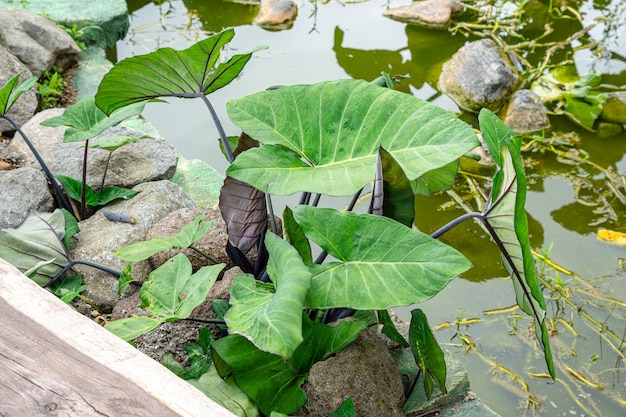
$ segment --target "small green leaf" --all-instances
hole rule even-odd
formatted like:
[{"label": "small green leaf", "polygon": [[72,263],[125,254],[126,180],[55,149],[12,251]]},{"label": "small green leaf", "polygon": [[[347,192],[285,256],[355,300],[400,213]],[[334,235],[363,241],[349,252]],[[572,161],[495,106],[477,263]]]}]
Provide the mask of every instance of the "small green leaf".
[{"label": "small green leaf", "polygon": [[127,262],[118,279],[118,294],[123,294],[132,282],[135,281],[132,275],[132,266],[131,262]]},{"label": "small green leaf", "polygon": [[[71,198],[77,201],[81,201],[82,186],[82,182],[66,176],[60,175],[54,175],[61,183],[67,195]],[[96,195],[88,184],[85,184],[85,203],[89,206],[94,207],[98,205],[98,199]]]},{"label": "small green leaf", "polygon": [[25,81],[18,87],[19,79],[20,76],[27,71],[24,70],[13,76],[0,90],[0,116],[5,116],[10,110],[12,106],[22,93],[31,89],[35,84],[37,80],[37,76],[34,76]]},{"label": "small green leaf", "polygon": [[137,137],[119,136],[114,136],[110,137],[104,138],[95,142],[90,142],[88,147],[93,148],[107,150],[112,152],[121,147],[127,144],[134,143],[142,139],[150,137],[148,136]]},{"label": "small green leaf", "polygon": [[49,287],[50,291],[59,298],[66,303],[70,303],[75,298],[83,291],[88,287],[82,284],[83,275],[73,275],[75,276],[64,277],[55,281]]},{"label": "small green leaf", "polygon": [[88,97],[65,109],[62,115],[50,118],[42,122],[41,125],[51,127],[68,126],[69,128],[65,131],[64,138],[64,142],[73,142],[84,141],[95,137],[110,127],[114,126],[129,118],[140,114],[145,106],[145,101],[139,102],[129,106],[122,108],[108,116],[96,106],[94,97]]},{"label": "small green leaf", "polygon": [[443,393],[447,392],[445,385],[447,370],[443,353],[432,332],[429,326],[425,314],[419,309],[414,309],[411,313],[412,317],[409,330],[409,337],[411,350],[418,366],[424,379],[424,389],[428,398],[431,397],[434,385],[433,380],[436,382],[439,388]]},{"label": "small green leaf", "polygon": [[116,251],[115,255],[119,258],[128,261],[136,262],[146,259],[159,252],[170,249],[177,248],[187,248],[205,235],[208,230],[214,224],[210,221],[202,221],[206,215],[199,215],[181,229],[177,235],[167,238],[156,237],[148,241],[144,241],[125,246]]},{"label": "small green leaf", "polygon": [[392,340],[398,343],[404,347],[409,347],[409,344],[406,340],[403,335],[399,333],[388,311],[386,310],[378,310],[378,320],[383,326],[381,332]]},{"label": "small green leaf", "polygon": [[130,199],[136,195],[138,191],[123,188],[115,186],[109,186],[103,190],[95,193],[96,198],[97,202],[96,206],[103,206],[117,199],[121,199],[126,200]]},{"label": "small green leaf", "polygon": [[161,324],[163,323],[163,320],[157,318],[141,316],[134,316],[136,317],[124,318],[112,321],[111,321],[103,327],[119,337],[126,341],[130,341],[141,335],[149,332],[157,328]]},{"label": "small green leaf", "polygon": [[140,297],[142,301],[142,308],[148,307],[151,315],[162,320],[183,319],[189,317],[193,309],[205,300],[209,290],[225,265],[221,264],[202,267],[193,275],[191,264],[185,254],[179,253],[150,274],[149,279],[141,286]]}]

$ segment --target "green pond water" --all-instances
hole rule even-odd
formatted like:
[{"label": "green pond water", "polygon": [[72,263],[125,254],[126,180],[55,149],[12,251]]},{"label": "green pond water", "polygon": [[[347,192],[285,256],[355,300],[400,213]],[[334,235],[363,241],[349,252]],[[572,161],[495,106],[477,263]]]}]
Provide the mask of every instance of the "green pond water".
[{"label": "green pond water", "polygon": [[[490,312],[515,305],[513,288],[500,263],[500,255],[485,233],[475,224],[465,223],[441,238],[464,253],[476,265],[430,301],[421,304],[441,344],[456,354],[469,370],[472,388],[490,407],[503,416],[535,415],[548,416],[626,416],[626,381],[623,340],[626,335],[626,285],[622,260],[626,258],[626,248],[598,241],[595,233],[602,228],[626,232],[626,208],[613,190],[626,194],[621,176],[626,173],[626,134],[623,130],[611,135],[586,131],[561,116],[553,116],[552,129],[542,137],[524,138],[528,149],[524,152],[529,188],[527,201],[532,247],[540,253],[551,247],[550,260],[568,271],[557,272],[547,265],[542,270],[554,289],[558,278],[562,281],[561,292],[546,289],[548,313],[555,330],[551,339],[558,377],[556,382],[540,377],[547,372],[542,356],[528,332],[531,321],[518,311]],[[255,54],[239,80],[209,96],[229,135],[240,134],[224,113],[227,101],[277,85],[307,83],[346,78],[375,79],[383,70],[393,75],[410,74],[397,88],[458,114],[469,123],[475,123],[475,116],[461,112],[455,103],[436,89],[441,66],[465,43],[475,38],[415,27],[382,16],[386,8],[404,6],[410,1],[373,0],[357,3],[296,1],[300,12],[290,30],[270,31],[252,24],[259,6],[212,0],[155,2],[129,1],[132,29],[110,54],[115,60],[149,52],[160,46],[182,49],[224,27],[234,26],[236,34],[225,54],[245,52],[260,44],[270,48]],[[594,71],[602,75],[602,83],[626,87],[626,1],[547,1],[497,2],[499,13],[507,14],[517,9],[515,4],[526,3],[530,23],[524,34],[528,37],[540,36],[546,23],[552,22],[555,31],[546,40],[563,40],[599,19],[606,19],[573,43],[574,48],[596,41],[601,49],[582,48],[572,55],[570,47],[555,51],[553,64],[572,58],[579,75]],[[228,166],[218,149],[217,134],[204,105],[198,100],[171,100],[169,104],[149,104],[144,114],[185,157],[204,160],[223,173]],[[446,194],[428,198],[417,198],[418,227],[425,232],[431,232],[463,212]],[[547,48],[538,47],[526,56],[530,62],[539,63]],[[466,179],[459,177],[457,194],[467,196]],[[401,318],[410,318],[410,308],[397,310]],[[559,20],[560,13],[571,17]]]}]

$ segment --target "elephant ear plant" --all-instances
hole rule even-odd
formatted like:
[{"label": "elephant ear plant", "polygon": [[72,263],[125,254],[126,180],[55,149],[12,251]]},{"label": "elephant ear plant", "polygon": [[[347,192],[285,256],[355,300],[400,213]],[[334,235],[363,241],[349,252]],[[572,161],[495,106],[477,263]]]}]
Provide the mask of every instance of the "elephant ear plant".
[{"label": "elephant ear plant", "polygon": [[[327,324],[349,314],[362,317],[375,312],[389,334],[401,341],[386,311],[390,308],[417,304],[438,294],[451,280],[472,266],[459,251],[435,239],[464,220],[477,219],[485,228],[503,254],[505,266],[510,270],[519,306],[534,319],[536,333],[543,346],[549,373],[555,375],[545,322],[545,302],[535,275],[524,209],[525,181],[521,166],[520,141],[495,115],[486,111],[480,115],[480,128],[497,165],[489,202],[481,213],[470,213],[441,228],[431,237],[414,228],[414,193],[430,193],[451,186],[459,159],[479,144],[472,128],[446,111],[410,95],[376,85],[392,86],[387,76],[373,84],[355,79],[282,87],[234,100],[227,105],[229,117],[244,132],[234,153],[206,95],[234,80],[252,54],[237,55],[218,65],[219,50],[235,35],[230,28],[179,52],[167,48],[119,62],[104,78],[96,96],[96,104],[107,114],[134,103],[166,97],[200,97],[214,118],[229,165],[220,205],[230,232],[235,225],[239,231],[229,246],[244,254],[256,243],[260,254],[265,247],[269,256],[259,266],[235,277],[230,292],[230,307],[224,317],[230,335],[210,343],[214,364],[205,374],[218,375],[238,387],[265,415],[294,413],[307,402],[301,387],[313,364],[341,351],[369,324],[366,320],[343,321],[333,327]],[[445,392],[445,363],[422,311],[414,310],[408,343],[425,378],[425,391],[430,394],[435,383]],[[301,205],[283,212],[285,240],[264,228],[268,216],[260,200],[271,195],[289,195],[302,192]],[[374,182],[369,214],[317,207],[321,195],[336,197],[353,195],[356,202],[363,188]],[[313,243],[321,252],[315,259]],[[249,415],[236,405],[238,415]]]}]

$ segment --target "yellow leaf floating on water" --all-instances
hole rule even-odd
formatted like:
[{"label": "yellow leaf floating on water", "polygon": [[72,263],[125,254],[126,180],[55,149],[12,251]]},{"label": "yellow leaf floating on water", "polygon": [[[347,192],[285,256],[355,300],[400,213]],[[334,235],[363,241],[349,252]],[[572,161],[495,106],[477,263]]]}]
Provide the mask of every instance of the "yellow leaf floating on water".
[{"label": "yellow leaf floating on water", "polygon": [[601,240],[606,242],[623,246],[626,246],[626,233],[618,232],[610,230],[599,230],[597,233],[597,238]]}]

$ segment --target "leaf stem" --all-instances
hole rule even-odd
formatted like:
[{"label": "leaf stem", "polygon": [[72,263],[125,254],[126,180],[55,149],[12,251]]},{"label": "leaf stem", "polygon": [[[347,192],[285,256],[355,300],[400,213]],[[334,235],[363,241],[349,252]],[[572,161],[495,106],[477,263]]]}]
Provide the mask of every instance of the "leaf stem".
[{"label": "leaf stem", "polygon": [[229,163],[232,163],[234,159],[232,149],[229,143],[222,125],[212,105],[208,99],[203,93],[199,95],[207,107],[213,119],[215,125],[217,129],[228,159]]},{"label": "leaf stem", "polygon": [[483,221],[484,214],[477,212],[469,212],[471,213],[466,213],[458,217],[440,228],[431,234],[431,238],[437,239],[450,230],[464,221],[469,219],[476,218]]},{"label": "leaf stem", "polygon": [[83,260],[77,260],[69,259],[67,264],[53,277],[46,283],[41,287],[48,287],[62,276],[66,272],[76,264],[80,264],[96,268],[109,273],[119,278],[121,272],[97,263],[91,261]]},{"label": "leaf stem", "polygon": [[60,206],[72,213],[73,211],[71,206],[64,192],[62,191],[53,175],[32,143],[21,129],[18,124],[9,117],[5,115],[0,117],[8,121],[16,130],[21,136],[37,160],[52,186],[58,200]]}]

